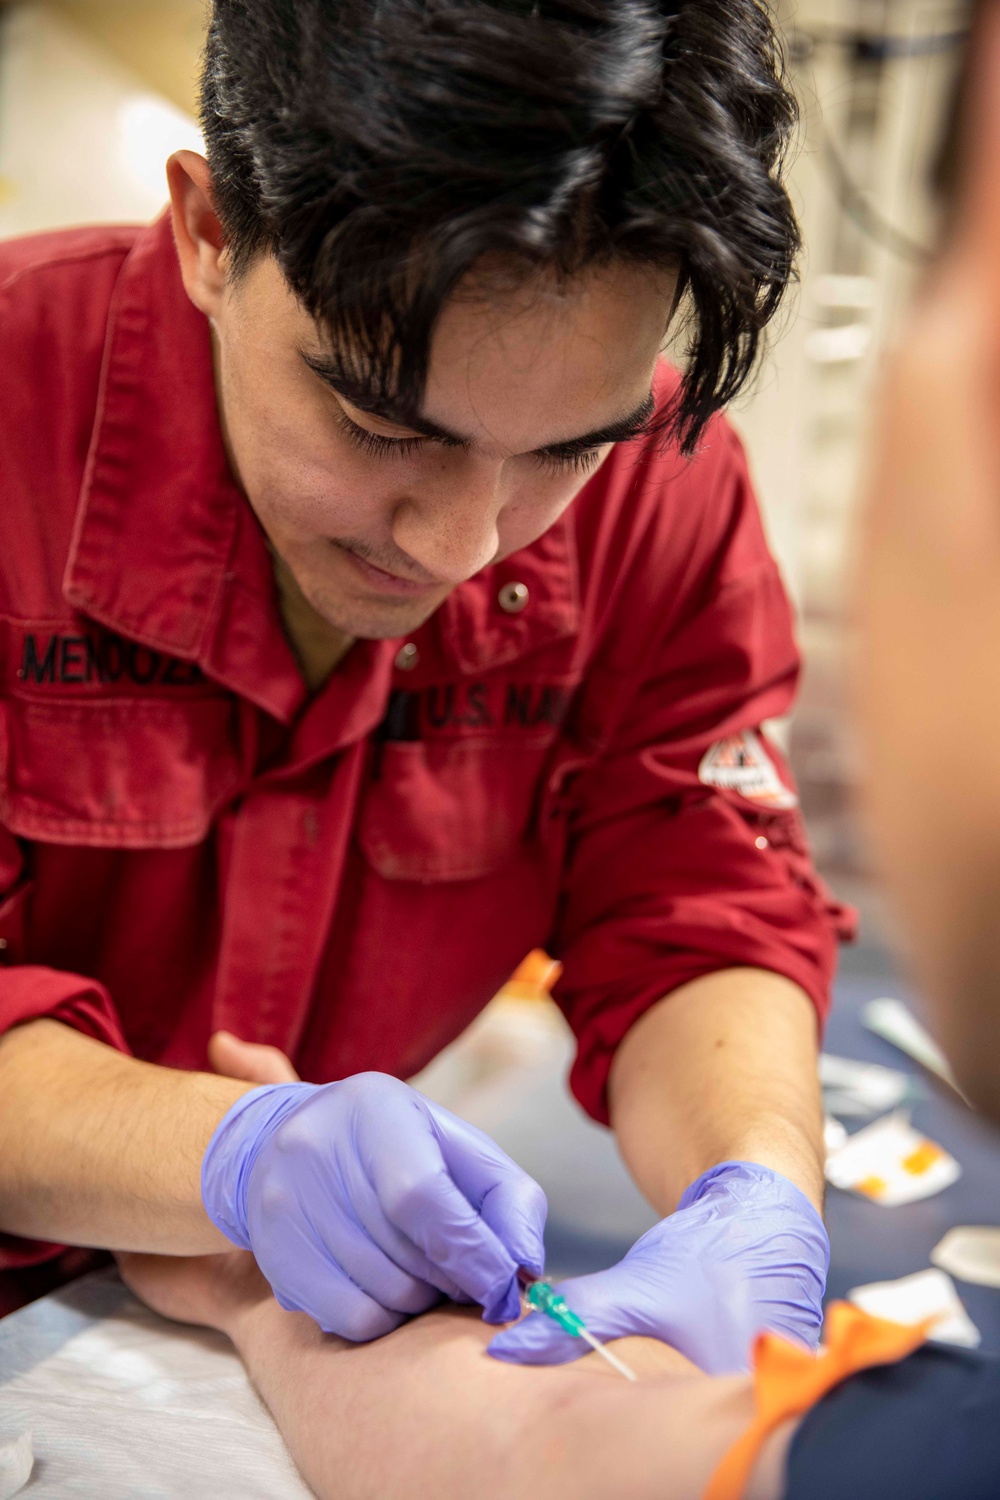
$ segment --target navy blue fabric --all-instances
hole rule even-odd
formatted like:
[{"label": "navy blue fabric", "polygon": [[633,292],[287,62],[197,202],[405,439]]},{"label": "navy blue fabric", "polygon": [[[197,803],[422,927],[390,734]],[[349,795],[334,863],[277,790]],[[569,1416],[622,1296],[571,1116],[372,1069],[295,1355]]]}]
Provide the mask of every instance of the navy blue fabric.
[{"label": "navy blue fabric", "polygon": [[861,1373],[835,1389],[806,1416],[792,1443],[787,1466],[785,1500],[997,1500],[1000,1495],[1000,1357],[928,1345],[903,1362]]}]

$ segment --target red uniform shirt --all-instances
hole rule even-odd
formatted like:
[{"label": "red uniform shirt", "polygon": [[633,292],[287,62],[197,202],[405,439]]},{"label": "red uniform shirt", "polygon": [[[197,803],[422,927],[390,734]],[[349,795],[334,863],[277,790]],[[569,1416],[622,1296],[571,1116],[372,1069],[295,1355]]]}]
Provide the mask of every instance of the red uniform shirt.
[{"label": "red uniform shirt", "polygon": [[[143,1058],[182,1068],[205,1067],[208,1036],[219,1027],[288,1052],[304,1078],[321,1082],[369,1068],[409,1077],[464,1028],[533,946],[547,946],[565,965],[556,994],[579,1040],[571,1087],[591,1114],[606,1119],[605,1079],[616,1045],[641,1012],[679,984],[727,965],[756,965],[789,976],[824,1010],[834,957],[834,914],[810,866],[797,811],[751,728],[789,708],[798,669],[788,604],[762,532],[740,445],[720,418],[693,463],[639,444],[615,449],[566,514],[541,540],[461,585],[410,641],[358,642],[324,687],[310,699],[282,628],[269,554],[255,516],[228,473],[217,418],[208,326],[183,293],[168,222],[144,230],[88,229],[0,245],[0,672],[0,1028],[46,1014]],[[529,591],[521,612],[504,610],[513,582]],[[8,1240],[6,1264],[41,1254]],[[661,394],[677,379],[664,367]]]}]

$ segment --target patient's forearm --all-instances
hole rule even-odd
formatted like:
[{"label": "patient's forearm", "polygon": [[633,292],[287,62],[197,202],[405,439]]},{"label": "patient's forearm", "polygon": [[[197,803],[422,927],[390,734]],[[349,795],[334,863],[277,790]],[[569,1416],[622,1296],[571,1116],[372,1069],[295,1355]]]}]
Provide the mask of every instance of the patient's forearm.
[{"label": "patient's forearm", "polygon": [[[379,1343],[354,1348],[324,1336],[306,1316],[285,1313],[270,1299],[242,1312],[227,1328],[306,1480],[322,1500],[384,1500],[385,1495],[406,1493],[410,1500],[466,1500],[563,1500],[569,1493],[581,1500],[692,1500],[701,1494],[718,1460],[751,1419],[752,1400],[746,1379],[709,1380],[673,1351],[649,1340],[621,1340],[622,1353],[644,1372],[637,1386],[580,1364],[537,1369],[503,1365],[483,1354],[490,1332],[476,1315],[448,1308],[425,1315]],[[760,1500],[780,1493],[769,1485]]]},{"label": "patient's forearm", "polygon": [[[721,1456],[748,1425],[753,1411],[750,1383],[745,1377],[708,1378],[666,1345],[644,1337],[617,1341],[615,1347],[640,1377],[628,1384],[593,1354],[565,1367],[525,1367],[497,1362],[484,1353],[493,1331],[474,1310],[442,1306],[374,1343],[356,1346],[323,1335],[307,1316],[282,1311],[249,1254],[235,1253],[191,1259],[141,1255],[119,1256],[123,1276],[136,1293],[167,1318],[216,1327],[231,1337],[304,1477],[322,1500],[379,1500],[401,1493],[414,1500],[554,1500],[620,1500],[697,1500]],[[790,1425],[769,1443],[744,1500],[776,1500],[782,1491],[784,1453],[791,1435]]]}]

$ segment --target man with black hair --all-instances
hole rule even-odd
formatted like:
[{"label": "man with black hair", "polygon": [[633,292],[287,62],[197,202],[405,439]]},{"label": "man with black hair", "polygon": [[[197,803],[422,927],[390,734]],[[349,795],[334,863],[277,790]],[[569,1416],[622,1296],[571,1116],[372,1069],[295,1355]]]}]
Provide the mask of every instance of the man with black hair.
[{"label": "man with black hair", "polygon": [[[202,94],[207,158],[183,152],[169,162],[172,214],[147,230],[87,229],[0,246],[3,693],[0,798],[0,1213],[2,1265],[30,1270],[35,1289],[68,1271],[66,1244],[196,1255],[233,1243],[252,1250],[280,1302],[353,1341],[375,1338],[444,1295],[481,1304],[495,1323],[517,1310],[517,1269],[542,1270],[542,1193],[493,1143],[401,1083],[461,1031],[531,947],[545,943],[564,965],[556,996],[579,1040],[571,1086],[585,1108],[613,1127],[635,1179],[665,1217],[615,1269],[573,1283],[566,1294],[598,1335],[657,1334],[712,1371],[740,1368],[760,1327],[815,1342],[826,1266],[815,1032],[828,998],[838,915],[811,868],[789,775],[760,724],[788,710],[798,669],[787,601],[763,537],[741,450],[717,410],[742,387],[793,270],[798,235],[780,171],[794,112],[769,15],[757,0],[492,0],[215,0]],[[580,1353],[557,1327],[531,1317],[493,1342],[498,1358],[552,1363]],[[684,376],[659,362],[669,324],[683,305],[691,332]]]}]

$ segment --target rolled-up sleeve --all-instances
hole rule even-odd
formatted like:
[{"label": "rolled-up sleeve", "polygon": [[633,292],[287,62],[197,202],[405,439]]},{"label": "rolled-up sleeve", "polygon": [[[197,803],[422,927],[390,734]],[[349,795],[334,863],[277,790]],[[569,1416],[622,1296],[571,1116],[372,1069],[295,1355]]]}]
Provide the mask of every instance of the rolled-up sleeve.
[{"label": "rolled-up sleeve", "polygon": [[125,1053],[129,1050],[113,1001],[105,987],[93,979],[30,962],[26,939],[26,916],[33,895],[32,883],[21,846],[8,830],[0,827],[0,1006],[0,1035],[21,1023],[42,1018],[54,1019]]},{"label": "rolled-up sleeve", "polygon": [[102,985],[85,977],[52,969],[44,966],[26,964],[0,969],[0,1034],[23,1022],[44,1018],[55,1020],[123,1052],[129,1051],[110,996]]},{"label": "rolled-up sleeve", "polygon": [[[105,987],[93,979],[25,961],[25,915],[32,896],[32,885],[19,844],[6,829],[0,828],[0,969],[0,1035],[22,1023],[43,1018],[54,1019],[120,1051],[129,1051],[113,1002]],[[0,1316],[25,1301],[27,1293],[19,1291],[15,1273],[64,1257],[64,1247],[0,1233]]]},{"label": "rolled-up sleeve", "polygon": [[[576,1034],[578,1049],[570,1080],[573,1092],[592,1117],[607,1123],[606,1083],[615,1051],[628,1029],[647,1009],[686,982],[730,966],[753,966],[786,976],[810,995],[822,1024],[828,1005],[838,939],[852,935],[853,915],[833,901],[812,865],[790,772],[761,725],[789,711],[799,671],[790,607],[777,569],[767,550],[740,450],[733,439],[730,462],[718,482],[726,486],[724,536],[694,581],[686,609],[664,607],[662,623],[635,616],[635,669],[604,751],[575,780],[569,812],[570,831],[560,918],[553,945],[565,968],[554,993]],[[756,763],[757,779],[743,779],[745,795],[711,768],[743,745]],[[652,540],[643,567],[656,566],[656,540]],[[641,606],[643,588],[632,591]]]}]

